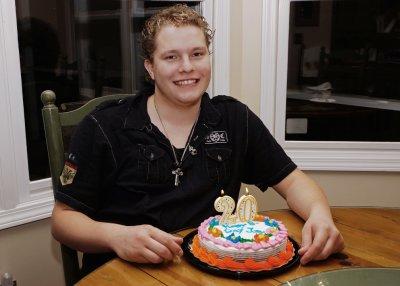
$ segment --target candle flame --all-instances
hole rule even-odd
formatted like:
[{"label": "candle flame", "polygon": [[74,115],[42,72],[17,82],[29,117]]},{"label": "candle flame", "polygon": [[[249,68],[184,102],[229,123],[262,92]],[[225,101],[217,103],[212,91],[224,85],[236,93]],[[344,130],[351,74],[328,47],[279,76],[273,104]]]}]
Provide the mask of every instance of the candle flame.
[{"label": "candle flame", "polygon": [[250,194],[249,193],[247,186],[245,189],[246,189],[246,195]]},{"label": "candle flame", "polygon": [[221,196],[224,196],[224,190],[222,188],[221,192]]}]

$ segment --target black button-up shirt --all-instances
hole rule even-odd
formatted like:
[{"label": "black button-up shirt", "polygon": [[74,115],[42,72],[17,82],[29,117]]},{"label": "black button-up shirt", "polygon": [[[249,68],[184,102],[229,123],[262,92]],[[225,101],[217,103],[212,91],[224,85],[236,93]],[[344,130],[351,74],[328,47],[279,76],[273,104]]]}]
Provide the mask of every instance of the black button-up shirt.
[{"label": "black button-up shirt", "polygon": [[263,191],[279,182],[294,170],[296,166],[285,153],[258,117],[243,104],[233,98],[225,96],[218,96],[211,99],[205,93],[202,98],[200,115],[190,143],[192,152],[186,152],[182,165],[183,174],[180,178],[180,184],[175,186],[172,172],[175,168],[173,153],[169,141],[150,120],[147,111],[147,99],[153,92],[149,91],[121,101],[109,102],[100,106],[80,123],[71,142],[69,159],[76,168],[76,173],[72,183],[61,187],[56,193],[56,199],[87,215],[95,220],[130,225],[149,224],[168,232],[191,226],[196,227],[206,218],[215,214],[214,201],[220,194],[221,189],[236,200],[242,182],[256,185]]}]

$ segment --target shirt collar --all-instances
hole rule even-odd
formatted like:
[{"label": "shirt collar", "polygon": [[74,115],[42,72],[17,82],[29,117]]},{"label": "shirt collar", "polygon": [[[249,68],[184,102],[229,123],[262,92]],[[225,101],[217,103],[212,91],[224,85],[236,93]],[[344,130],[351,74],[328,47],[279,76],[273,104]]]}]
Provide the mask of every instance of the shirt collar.
[{"label": "shirt collar", "polygon": [[218,124],[221,118],[221,114],[220,113],[214,106],[207,92],[203,94],[201,105],[200,120],[203,120],[204,123],[210,125],[214,126]]},{"label": "shirt collar", "polygon": [[[124,129],[135,129],[142,130],[147,127],[147,128],[151,128],[151,123],[150,118],[147,111],[147,101],[148,97],[154,93],[154,89],[147,89],[138,93],[138,94],[133,100],[127,113],[126,117],[124,121]],[[218,124],[221,118],[220,112],[214,107],[210,98],[208,94],[204,93],[202,97],[201,105],[201,109],[199,121],[202,121],[204,124],[214,126]]]},{"label": "shirt collar", "polygon": [[141,130],[150,125],[151,123],[149,116],[147,112],[147,101],[148,97],[154,93],[154,89],[147,89],[140,91],[134,99],[129,107],[129,110],[124,120],[124,125],[123,129],[137,129]]}]

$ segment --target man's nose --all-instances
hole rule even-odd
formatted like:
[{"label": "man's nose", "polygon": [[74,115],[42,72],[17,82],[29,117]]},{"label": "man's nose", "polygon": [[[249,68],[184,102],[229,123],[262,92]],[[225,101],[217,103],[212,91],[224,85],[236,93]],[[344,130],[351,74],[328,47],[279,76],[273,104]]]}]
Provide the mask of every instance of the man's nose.
[{"label": "man's nose", "polygon": [[180,68],[180,72],[190,72],[194,70],[194,66],[189,56],[183,56],[182,59]]}]

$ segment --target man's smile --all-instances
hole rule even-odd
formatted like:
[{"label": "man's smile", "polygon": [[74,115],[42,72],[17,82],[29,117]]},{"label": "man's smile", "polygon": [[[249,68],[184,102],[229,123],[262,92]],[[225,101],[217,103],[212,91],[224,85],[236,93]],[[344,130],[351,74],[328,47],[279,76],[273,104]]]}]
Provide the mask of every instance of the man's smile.
[{"label": "man's smile", "polygon": [[179,86],[184,86],[193,85],[199,82],[199,79],[184,79],[186,80],[182,80],[174,81],[175,84]]}]

